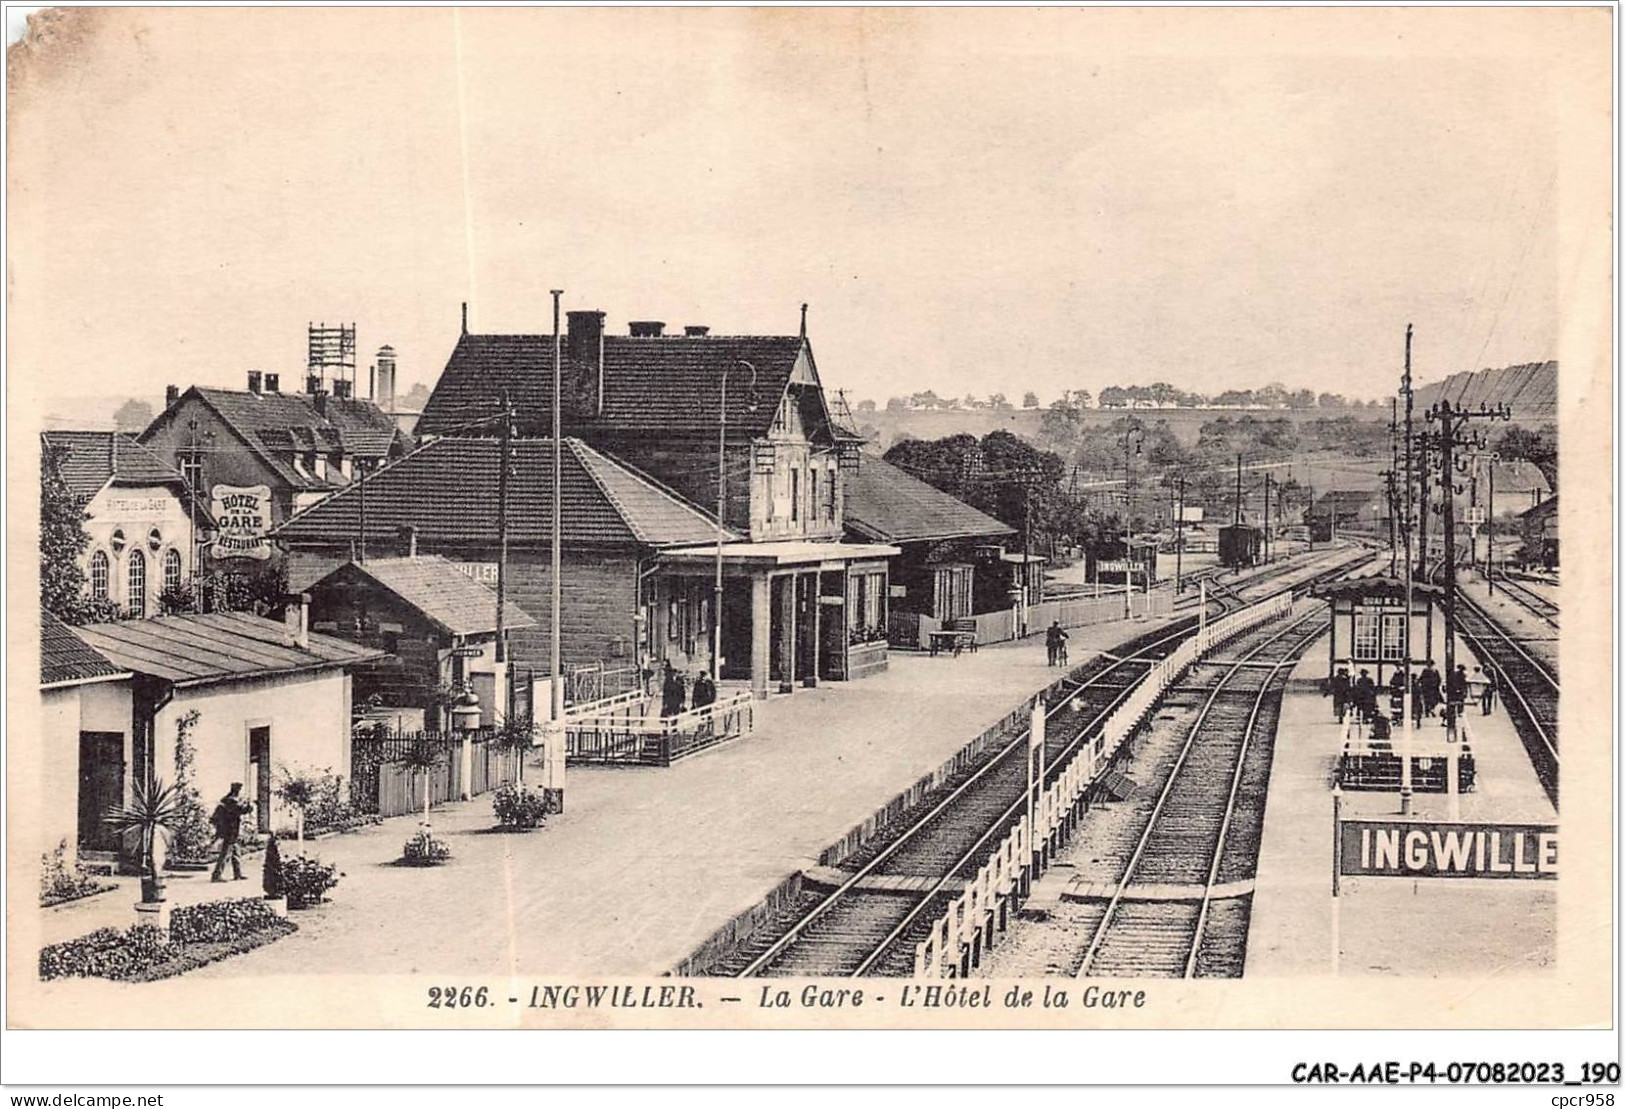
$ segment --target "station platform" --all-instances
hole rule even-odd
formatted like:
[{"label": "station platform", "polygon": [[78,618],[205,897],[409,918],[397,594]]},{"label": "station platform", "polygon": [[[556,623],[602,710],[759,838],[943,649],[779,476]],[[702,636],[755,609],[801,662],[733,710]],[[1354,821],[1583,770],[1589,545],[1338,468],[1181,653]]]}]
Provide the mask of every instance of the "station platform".
[{"label": "station platform", "polygon": [[[309,846],[346,875],[327,906],[296,916],[301,930],[274,944],[189,973],[185,980],[304,974],[495,974],[654,975],[666,972],[737,914],[753,906],[788,874],[814,865],[820,852],[1060,674],[1046,664],[1042,635],[954,657],[897,653],[887,671],[856,682],[833,682],[758,703],[755,732],[664,768],[585,766],[568,770],[565,812],[531,835],[496,835],[489,796],[435,807],[431,824],[454,848],[452,862],[429,870],[397,866],[403,840],[417,829],[417,816],[400,817]],[[40,941],[53,942],[130,921],[132,896],[119,891],[45,912]],[[1165,617],[1103,623],[1071,630],[1071,666],[1173,619]],[[205,878],[171,886],[178,903],[242,894],[258,882],[212,885]]]},{"label": "station platform", "polygon": [[[1319,685],[1326,672],[1328,648],[1324,641],[1310,648],[1294,670],[1283,699],[1265,809],[1244,974],[1248,977],[1325,975],[1446,977],[1538,974],[1556,962],[1556,882],[1474,878],[1420,879],[1345,876],[1334,908],[1332,885],[1334,832],[1332,788],[1344,733]],[[1466,717],[1478,777],[1472,792],[1458,794],[1455,811],[1446,793],[1415,793],[1411,815],[1417,819],[1515,823],[1556,823],[1557,815],[1502,704],[1486,717],[1471,703]],[[1344,818],[1396,816],[1400,808],[1398,792],[1343,791]],[[1444,729],[1437,720],[1424,720],[1417,736]],[[1462,645],[1457,658],[1471,669],[1478,660]]]}]

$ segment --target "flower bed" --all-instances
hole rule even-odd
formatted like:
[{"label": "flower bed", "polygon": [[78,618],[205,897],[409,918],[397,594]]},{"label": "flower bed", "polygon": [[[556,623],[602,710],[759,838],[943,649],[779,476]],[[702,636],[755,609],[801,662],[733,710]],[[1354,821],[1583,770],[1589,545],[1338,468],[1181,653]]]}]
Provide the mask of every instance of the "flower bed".
[{"label": "flower bed", "polygon": [[112,884],[101,882],[81,868],[76,860],[70,865],[67,856],[68,842],[64,839],[51,852],[43,854],[41,860],[40,905],[43,909],[117,888]]},{"label": "flower bed", "polygon": [[128,929],[104,928],[67,942],[49,945],[39,952],[39,975],[42,981],[70,977],[96,977],[129,982],[152,981],[172,976],[266,944],[298,929],[280,917],[261,899],[238,899],[178,908],[172,913],[169,936],[151,924],[138,924]]}]

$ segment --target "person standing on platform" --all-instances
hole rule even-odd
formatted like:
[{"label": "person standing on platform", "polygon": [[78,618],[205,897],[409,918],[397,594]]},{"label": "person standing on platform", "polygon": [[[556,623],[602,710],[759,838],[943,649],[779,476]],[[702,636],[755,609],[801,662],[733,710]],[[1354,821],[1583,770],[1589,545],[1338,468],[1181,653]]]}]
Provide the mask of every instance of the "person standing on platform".
[{"label": "person standing on platform", "polygon": [[1402,670],[1396,669],[1388,684],[1389,702],[1389,715],[1393,723],[1397,725],[1403,723],[1404,700],[1407,683],[1406,675]]},{"label": "person standing on platform", "polygon": [[1441,676],[1430,660],[1421,674],[1419,685],[1425,716],[1433,718],[1442,699],[1441,694],[1442,687]]},{"label": "person standing on platform", "polygon": [[1359,719],[1363,722],[1368,722],[1376,715],[1376,686],[1368,670],[1362,668],[1355,684],[1355,703],[1359,713]]},{"label": "person standing on platform", "polygon": [[1480,695],[1481,714],[1487,716],[1492,714],[1499,682],[1497,672],[1492,665],[1486,665],[1483,669],[1483,684]]},{"label": "person standing on platform", "polygon": [[692,690],[692,707],[698,709],[716,703],[717,691],[715,684],[707,672],[702,671],[693,679]]},{"label": "person standing on platform", "polygon": [[1347,667],[1339,666],[1331,679],[1331,689],[1334,711],[1337,722],[1341,724],[1344,720],[1352,690],[1351,682]]},{"label": "person standing on platform", "polygon": [[1468,694],[1469,682],[1465,664],[1458,664],[1454,672],[1448,676],[1446,689],[1448,706],[1447,721],[1455,721],[1460,719]]},{"label": "person standing on platform", "polygon": [[682,679],[677,673],[668,660],[665,664],[665,676],[662,688],[662,717],[678,716],[684,709],[685,691]]}]

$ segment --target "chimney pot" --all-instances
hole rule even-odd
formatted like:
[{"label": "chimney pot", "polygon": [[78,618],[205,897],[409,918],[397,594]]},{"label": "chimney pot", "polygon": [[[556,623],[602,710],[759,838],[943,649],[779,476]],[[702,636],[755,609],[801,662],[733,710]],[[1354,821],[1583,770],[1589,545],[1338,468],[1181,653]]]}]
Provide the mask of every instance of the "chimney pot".
[{"label": "chimney pot", "polygon": [[630,333],[632,337],[638,337],[642,338],[663,336],[664,321],[640,320],[638,321],[630,321]]},{"label": "chimney pot", "polygon": [[709,326],[703,325],[687,325],[684,329],[685,335],[692,337],[702,337],[708,335],[709,331]]},{"label": "chimney pot", "polygon": [[166,386],[165,395],[165,408],[167,409],[174,406],[178,401],[180,394],[178,386],[171,384]]},{"label": "chimney pot", "polygon": [[262,374],[258,371],[247,371],[247,385],[248,391],[256,395],[261,392],[262,384]]},{"label": "chimney pot", "polygon": [[309,649],[309,605],[311,599],[309,593],[295,593],[284,596],[284,621],[287,632],[294,645],[302,649]]},{"label": "chimney pot", "polygon": [[263,377],[263,391],[267,393],[279,393],[279,374],[266,372]]}]

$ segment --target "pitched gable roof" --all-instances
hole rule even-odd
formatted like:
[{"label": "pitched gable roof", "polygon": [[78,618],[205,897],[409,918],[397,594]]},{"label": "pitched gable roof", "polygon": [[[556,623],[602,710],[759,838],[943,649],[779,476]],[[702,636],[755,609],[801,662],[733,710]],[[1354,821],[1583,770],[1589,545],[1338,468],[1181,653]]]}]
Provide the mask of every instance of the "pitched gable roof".
[{"label": "pitched gable roof", "polygon": [[[778,403],[793,380],[816,384],[810,345],[800,336],[677,336],[639,337],[604,335],[603,412],[596,412],[596,365],[570,358],[568,339],[561,341],[565,365],[562,390],[568,397],[572,381],[591,382],[590,412],[573,412],[567,400],[562,420],[566,434],[714,434],[717,430],[723,373],[747,362],[757,370],[754,398],[743,371],[728,376],[728,427],[750,437],[765,434],[774,420]],[[453,435],[492,416],[504,391],[515,406],[522,426],[540,433],[550,429],[554,346],[553,335],[462,334],[415,428],[420,435]]]},{"label": "pitched gable roof", "polygon": [[385,652],[311,632],[307,648],[295,645],[282,622],[240,612],[154,617],[71,629],[75,635],[123,669],[164,679],[177,685],[201,685],[224,680],[329,669],[385,656]]},{"label": "pitched gable roof", "polygon": [[388,414],[366,400],[328,397],[324,402],[325,414],[317,411],[315,399],[306,394],[233,390],[194,386],[185,394],[197,396],[291,488],[325,490],[344,482],[323,480],[290,464],[289,455],[317,451],[377,461],[387,458],[398,438],[410,442]]},{"label": "pitched gable roof", "polygon": [[[408,525],[425,541],[475,545],[496,543],[500,443],[490,438],[444,437],[431,442],[365,479],[367,541],[393,539]],[[561,534],[566,545],[581,547],[667,546],[715,539],[715,519],[641,473],[573,438],[561,443]],[[545,545],[551,542],[552,440],[514,439],[507,511],[509,542],[518,545]],[[344,543],[360,535],[362,483],[357,483],[291,517],[276,533],[291,543]]]},{"label": "pitched gable roof", "polygon": [[42,445],[61,452],[60,471],[69,491],[82,500],[88,500],[110,482],[127,486],[147,486],[164,485],[185,489],[184,477],[177,469],[129,435],[117,432],[99,431],[56,430],[41,433]]},{"label": "pitched gable roof", "polygon": [[91,648],[57,617],[48,611],[42,610],[40,634],[40,686],[65,685],[129,675]]},{"label": "pitched gable roof", "polygon": [[878,457],[865,454],[855,472],[848,475],[845,485],[845,522],[849,529],[866,538],[888,543],[948,540],[955,538],[988,537],[1012,534],[1014,529]]},{"label": "pitched gable roof", "polygon": [[[364,562],[349,562],[333,570],[314,584],[319,585],[336,577],[363,576],[395,596],[443,631],[453,635],[470,635],[494,632],[496,628],[496,595],[494,590],[464,573],[453,563],[441,557],[431,556],[371,558]],[[509,630],[536,626],[536,621],[512,601],[504,601],[504,625]]]}]

